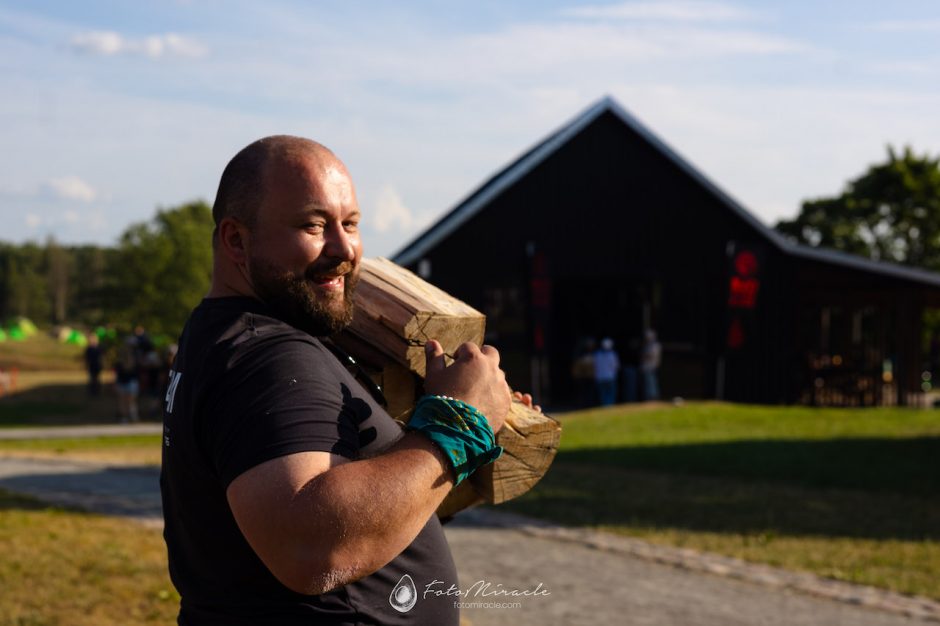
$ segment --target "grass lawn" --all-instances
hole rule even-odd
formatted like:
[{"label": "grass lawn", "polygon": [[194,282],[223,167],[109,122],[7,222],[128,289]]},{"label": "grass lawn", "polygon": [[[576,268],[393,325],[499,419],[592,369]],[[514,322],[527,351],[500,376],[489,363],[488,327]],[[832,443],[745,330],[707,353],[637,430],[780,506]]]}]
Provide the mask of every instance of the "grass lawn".
[{"label": "grass lawn", "polygon": [[560,415],[564,427],[561,448],[552,469],[534,490],[504,508],[569,524],[595,527],[669,545],[700,549],[845,580],[940,598],[940,436],[940,412],[899,409],[856,410],[758,407],[694,402],[685,406],[621,407]]},{"label": "grass lawn", "polygon": [[38,334],[21,341],[16,341],[9,339],[0,343],[0,369],[16,368],[22,371],[55,370],[71,370],[84,371],[83,353],[85,348],[75,345],[62,343],[41,331]]},{"label": "grass lawn", "polygon": [[174,623],[179,604],[179,597],[169,580],[166,568],[165,547],[159,530],[145,528],[132,522],[49,507],[34,500],[0,491],[0,590],[0,624],[92,626],[127,626]]}]

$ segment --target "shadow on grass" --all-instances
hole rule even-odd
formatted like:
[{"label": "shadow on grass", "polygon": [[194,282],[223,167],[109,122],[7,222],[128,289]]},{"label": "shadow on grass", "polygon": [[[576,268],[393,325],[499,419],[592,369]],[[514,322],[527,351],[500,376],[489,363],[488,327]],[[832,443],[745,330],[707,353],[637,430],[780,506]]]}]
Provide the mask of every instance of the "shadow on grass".
[{"label": "shadow on grass", "polygon": [[511,510],[572,525],[688,530],[763,536],[779,534],[914,540],[940,540],[940,484],[940,437],[927,437],[914,439],[847,439],[816,441],[749,441],[645,447],[603,448],[560,451],[552,468],[535,489],[506,507]]},{"label": "shadow on grass", "polygon": [[596,465],[694,475],[777,482],[816,488],[842,488],[940,496],[940,436],[924,436],[910,438],[839,438],[820,440],[745,440],[722,442],[610,448],[587,448],[559,451],[557,458],[558,462]]},{"label": "shadow on grass", "polygon": [[[90,395],[84,383],[54,383],[37,385],[24,390],[16,391],[0,397],[0,427],[15,426],[72,425],[112,423],[117,422],[117,399],[112,385],[103,385],[99,394],[95,396]],[[160,405],[158,397],[142,394],[139,400],[142,418],[158,421],[160,417],[156,412]]]}]

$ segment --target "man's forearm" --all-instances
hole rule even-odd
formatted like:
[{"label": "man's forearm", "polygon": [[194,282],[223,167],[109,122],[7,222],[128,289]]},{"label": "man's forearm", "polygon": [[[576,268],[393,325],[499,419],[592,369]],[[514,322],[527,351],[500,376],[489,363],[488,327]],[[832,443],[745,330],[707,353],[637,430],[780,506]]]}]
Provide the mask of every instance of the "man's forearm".
[{"label": "man's forearm", "polygon": [[410,432],[385,453],[369,459],[340,465],[314,478],[298,493],[293,502],[294,519],[318,519],[316,535],[309,538],[316,543],[323,540],[322,531],[328,532],[325,543],[334,546],[331,567],[349,572],[355,579],[373,572],[389,562],[412,542],[453,486],[452,472],[440,450],[424,436]]}]

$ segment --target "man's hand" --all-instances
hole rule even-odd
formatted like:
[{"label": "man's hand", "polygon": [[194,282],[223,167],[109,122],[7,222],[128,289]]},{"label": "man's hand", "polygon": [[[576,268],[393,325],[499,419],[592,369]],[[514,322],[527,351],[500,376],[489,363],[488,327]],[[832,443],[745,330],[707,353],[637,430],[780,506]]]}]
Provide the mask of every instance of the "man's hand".
[{"label": "man's hand", "polygon": [[514,391],[512,395],[513,399],[521,403],[525,406],[534,410],[537,412],[541,413],[542,409],[540,405],[534,404],[534,401],[532,395],[528,393],[523,393],[518,391]]},{"label": "man's hand", "polygon": [[440,343],[435,340],[429,340],[425,346],[427,359],[425,383],[425,391],[430,394],[448,396],[461,400],[477,408],[487,419],[494,433],[501,428],[506,418],[511,401],[511,394],[503,372],[499,367],[499,353],[495,348],[485,345],[481,348],[471,343],[465,343],[458,347],[454,355],[454,362],[448,366],[445,361],[444,351]]}]

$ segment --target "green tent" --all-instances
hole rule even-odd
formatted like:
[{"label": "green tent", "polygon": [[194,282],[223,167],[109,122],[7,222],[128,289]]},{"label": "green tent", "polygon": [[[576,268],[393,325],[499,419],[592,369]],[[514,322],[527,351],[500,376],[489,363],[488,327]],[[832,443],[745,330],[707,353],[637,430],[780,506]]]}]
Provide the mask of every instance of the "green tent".
[{"label": "green tent", "polygon": [[84,334],[80,331],[76,330],[72,330],[65,339],[65,343],[73,345],[86,346],[88,342]]},{"label": "green tent", "polygon": [[32,321],[25,317],[17,317],[9,324],[8,331],[10,337],[16,340],[21,340],[35,335],[38,331],[38,329]]}]

